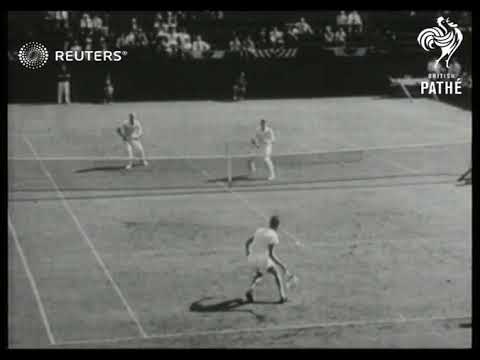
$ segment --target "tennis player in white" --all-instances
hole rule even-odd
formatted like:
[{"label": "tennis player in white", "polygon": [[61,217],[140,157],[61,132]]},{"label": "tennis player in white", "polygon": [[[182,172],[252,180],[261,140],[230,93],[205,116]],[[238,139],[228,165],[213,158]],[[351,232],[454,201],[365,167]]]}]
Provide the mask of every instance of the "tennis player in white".
[{"label": "tennis player in white", "polygon": [[136,119],[135,113],[129,113],[129,119],[124,122],[121,127],[117,128],[117,132],[122,138],[125,142],[129,158],[129,162],[126,166],[127,171],[132,168],[134,159],[134,149],[140,153],[143,165],[148,167],[148,162],[147,162],[144,149],[140,139],[143,135],[143,130],[140,121]]},{"label": "tennis player in white", "polygon": [[271,216],[269,223],[269,228],[259,228],[252,237],[247,240],[246,245],[246,253],[249,264],[255,272],[255,274],[249,289],[246,293],[247,302],[254,302],[253,292],[256,286],[262,279],[265,272],[272,274],[275,278],[276,284],[280,294],[280,303],[285,303],[287,300],[282,279],[278,267],[282,269],[283,273],[288,277],[290,274],[287,268],[274,253],[274,247],[279,244],[279,238],[277,232],[280,223],[278,216]]},{"label": "tennis player in white", "polygon": [[263,118],[260,122],[260,126],[257,130],[255,137],[250,141],[254,147],[254,152],[250,155],[252,156],[249,160],[249,165],[250,175],[254,174],[256,170],[254,157],[258,156],[262,156],[267,167],[269,171],[269,175],[268,180],[270,181],[275,179],[275,171],[273,163],[271,159],[272,146],[275,141],[275,137],[274,133],[272,129],[266,125],[266,122]]}]

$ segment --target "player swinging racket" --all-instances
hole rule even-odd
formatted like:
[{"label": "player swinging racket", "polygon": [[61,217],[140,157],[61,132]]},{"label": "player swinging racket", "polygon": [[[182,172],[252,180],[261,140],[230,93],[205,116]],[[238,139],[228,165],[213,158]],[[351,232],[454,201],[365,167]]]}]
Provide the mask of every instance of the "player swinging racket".
[{"label": "player swinging racket", "polygon": [[129,162],[126,166],[127,171],[131,169],[133,165],[134,155],[133,151],[136,150],[140,152],[143,165],[148,167],[148,163],[145,156],[145,152],[143,148],[142,144],[140,140],[143,134],[143,130],[140,122],[136,118],[134,113],[129,113],[129,119],[124,122],[121,127],[117,128],[117,132],[121,137],[124,141],[126,145],[129,158]]},{"label": "player swinging racket", "polygon": [[266,125],[266,122],[263,118],[260,122],[260,126],[257,130],[255,137],[251,141],[252,145],[255,147],[254,152],[249,160],[249,165],[250,175],[254,174],[256,170],[254,159],[255,155],[259,155],[263,157],[265,163],[269,171],[269,175],[268,180],[270,181],[275,179],[275,171],[273,163],[271,159],[272,146],[275,141],[274,133],[272,129]]},{"label": "player swinging racket", "polygon": [[280,224],[278,216],[271,216],[269,223],[269,228],[259,228],[252,237],[247,240],[246,245],[246,253],[249,265],[253,268],[255,274],[249,289],[246,293],[247,302],[254,302],[253,292],[256,286],[262,279],[265,272],[272,274],[275,278],[276,284],[280,294],[280,303],[285,303],[287,300],[281,276],[278,269],[279,267],[287,277],[291,276],[287,268],[274,253],[274,248],[279,242],[277,230]]}]

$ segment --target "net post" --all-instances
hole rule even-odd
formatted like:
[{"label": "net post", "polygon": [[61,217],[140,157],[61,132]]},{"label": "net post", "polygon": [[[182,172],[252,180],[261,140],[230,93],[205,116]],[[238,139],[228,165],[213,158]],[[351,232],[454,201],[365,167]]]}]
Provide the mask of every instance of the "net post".
[{"label": "net post", "polygon": [[232,166],[230,152],[229,145],[230,144],[226,143],[226,150],[227,168],[227,184],[229,188],[232,186]]}]

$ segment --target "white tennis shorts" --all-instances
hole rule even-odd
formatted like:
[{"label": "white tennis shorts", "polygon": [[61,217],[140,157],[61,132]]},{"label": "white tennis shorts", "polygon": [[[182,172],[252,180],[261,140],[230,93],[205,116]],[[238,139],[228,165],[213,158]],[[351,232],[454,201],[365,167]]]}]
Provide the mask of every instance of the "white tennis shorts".
[{"label": "white tennis shorts", "polygon": [[131,139],[126,142],[127,149],[128,148],[129,148],[129,152],[133,150],[134,151],[143,151],[143,147],[141,142],[137,139]]},{"label": "white tennis shorts", "polygon": [[271,259],[268,255],[264,254],[252,254],[248,256],[248,262],[250,267],[255,271],[262,273],[275,266],[274,262]]},{"label": "white tennis shorts", "polygon": [[250,156],[253,157],[261,157],[265,159],[270,159],[272,152],[272,145],[270,144],[268,145],[263,145],[258,148],[254,147],[252,148]]}]

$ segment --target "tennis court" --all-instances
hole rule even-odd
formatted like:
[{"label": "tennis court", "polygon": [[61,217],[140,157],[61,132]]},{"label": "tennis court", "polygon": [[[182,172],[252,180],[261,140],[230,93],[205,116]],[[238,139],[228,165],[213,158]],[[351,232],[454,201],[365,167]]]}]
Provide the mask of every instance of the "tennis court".
[{"label": "tennis court", "polygon": [[[108,105],[74,104],[70,106],[42,105],[9,105],[9,347],[463,347],[471,346],[471,187],[454,183],[470,164],[471,113],[431,100],[406,100],[363,97],[248,101],[240,103],[206,102],[127,103]],[[244,259],[244,241],[273,213],[281,218],[281,243],[278,252],[300,279],[287,304],[278,306],[273,278],[258,288],[258,304],[240,304],[251,275]],[[247,143],[261,118],[266,118],[278,135],[273,155],[279,178],[269,183],[259,161],[259,174],[253,179],[246,176]],[[124,171],[125,149],[114,130],[130,111],[136,112],[145,130],[144,144],[151,166]]]}]

